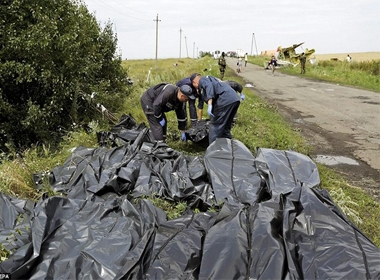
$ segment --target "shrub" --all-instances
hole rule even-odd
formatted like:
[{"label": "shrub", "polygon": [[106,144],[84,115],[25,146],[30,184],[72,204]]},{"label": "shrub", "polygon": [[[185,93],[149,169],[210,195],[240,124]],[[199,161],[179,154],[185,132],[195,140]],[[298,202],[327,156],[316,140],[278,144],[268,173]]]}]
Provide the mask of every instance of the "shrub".
[{"label": "shrub", "polygon": [[[85,98],[95,92],[101,101],[110,101],[105,97],[119,92],[126,92],[126,73],[121,66],[121,59],[116,53],[117,40],[112,31],[112,26],[109,22],[102,30],[94,17],[83,4],[69,0],[34,0],[16,1],[4,0],[0,6],[0,82],[0,149],[4,151],[9,150],[9,145],[18,150],[39,143],[51,142],[61,138],[63,130],[70,130],[73,123],[77,123],[94,118],[99,114],[93,107],[99,102]],[[114,102],[104,105],[114,104],[118,104]]]}]

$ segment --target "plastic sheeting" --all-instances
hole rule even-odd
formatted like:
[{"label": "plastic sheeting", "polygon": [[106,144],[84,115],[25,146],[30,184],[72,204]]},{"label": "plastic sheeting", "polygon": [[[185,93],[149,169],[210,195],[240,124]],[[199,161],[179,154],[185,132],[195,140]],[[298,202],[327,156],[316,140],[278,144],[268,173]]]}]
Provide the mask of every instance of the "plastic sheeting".
[{"label": "plastic sheeting", "polygon": [[[52,170],[50,184],[52,189],[65,195],[44,196],[36,203],[0,194],[0,243],[13,254],[0,264],[0,272],[11,274],[12,279],[238,279],[380,279],[380,250],[344,216],[325,191],[319,188],[320,181],[316,165],[307,157],[299,153],[260,148],[254,155],[238,140],[218,139],[207,148],[204,156],[189,156],[172,149],[165,144],[151,143],[148,129],[143,125],[137,126],[127,118],[113,132],[99,135],[100,143],[112,144],[113,148],[92,148],[78,147],[63,165]],[[164,211],[154,206],[146,197],[154,195],[173,202],[186,202],[188,207],[179,219],[168,220]]]},{"label": "plastic sheeting", "polygon": [[197,143],[198,145],[202,145],[206,147],[209,145],[208,137],[209,133],[209,120],[200,120],[192,127],[188,130],[186,132],[186,138],[194,143]]}]

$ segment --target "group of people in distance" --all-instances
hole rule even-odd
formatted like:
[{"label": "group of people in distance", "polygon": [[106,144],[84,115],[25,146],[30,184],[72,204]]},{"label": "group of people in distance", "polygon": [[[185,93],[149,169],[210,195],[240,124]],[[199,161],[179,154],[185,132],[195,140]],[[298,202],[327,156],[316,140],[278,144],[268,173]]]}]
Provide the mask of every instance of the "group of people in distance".
[{"label": "group of people in distance", "polygon": [[[220,74],[220,79],[223,80],[226,66],[226,61],[225,57],[226,55],[223,51],[220,57],[219,56],[218,62]],[[240,73],[242,70],[243,60],[242,62],[243,57],[239,55],[238,57],[237,66],[237,70],[236,68],[237,73]],[[245,68],[247,66],[248,58],[248,53],[245,53],[244,57],[245,65],[244,64]]]},{"label": "group of people in distance", "polygon": [[[303,51],[299,58],[300,63],[301,67],[301,71],[300,74],[305,74],[306,71],[305,68],[307,58],[304,52]],[[272,75],[274,75],[275,69],[277,65],[277,60],[275,56],[273,54],[271,58],[271,59],[268,64],[268,68],[271,69],[272,73]]]},{"label": "group of people in distance", "polygon": [[[186,142],[187,117],[186,102],[189,102],[190,120],[192,125],[196,125],[197,121],[202,120],[204,103],[207,103],[207,113],[210,118],[209,131],[209,145],[218,138],[232,138],[231,131],[234,119],[241,101],[245,98],[242,85],[234,81],[224,81],[212,76],[203,76],[195,72],[194,74],[179,81],[175,85],[168,83],[161,83],[149,88],[141,97],[141,105],[145,115],[149,123],[152,135],[157,142],[166,142],[167,122],[165,113],[174,110],[178,121],[178,129],[181,130],[181,140]],[[197,98],[198,100],[198,113],[195,104]]]}]

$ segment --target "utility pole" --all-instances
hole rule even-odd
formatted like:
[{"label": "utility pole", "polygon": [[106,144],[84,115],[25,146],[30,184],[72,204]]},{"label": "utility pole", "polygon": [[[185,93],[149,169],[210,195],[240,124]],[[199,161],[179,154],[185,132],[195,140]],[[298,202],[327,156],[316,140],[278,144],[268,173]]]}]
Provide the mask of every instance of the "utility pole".
[{"label": "utility pole", "polygon": [[187,57],[189,57],[188,52],[187,41],[187,37],[185,36],[186,49],[187,53]]},{"label": "utility pole", "polygon": [[159,20],[158,17],[158,13],[155,20],[152,21],[156,21],[156,46],[155,61],[155,68],[157,68],[157,62],[158,46],[158,22],[162,20]]},{"label": "utility pole", "polygon": [[253,44],[254,34],[253,32],[252,37],[251,47],[251,51],[250,55],[252,56]]},{"label": "utility pole", "polygon": [[[253,32],[253,37],[255,42],[256,54],[258,57],[257,44],[256,46],[256,41],[254,33]],[[252,51],[251,50],[251,52],[252,52]]]},{"label": "utility pole", "polygon": [[181,26],[179,32],[180,30],[180,38],[179,53],[179,60],[181,57],[181,43],[182,35],[182,31]]}]

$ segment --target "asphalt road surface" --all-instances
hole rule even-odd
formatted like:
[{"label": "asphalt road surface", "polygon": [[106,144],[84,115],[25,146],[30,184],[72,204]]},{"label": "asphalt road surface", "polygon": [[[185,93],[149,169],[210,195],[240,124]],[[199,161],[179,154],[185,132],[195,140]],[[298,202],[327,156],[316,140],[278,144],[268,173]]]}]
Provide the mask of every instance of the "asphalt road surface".
[{"label": "asphalt road surface", "polygon": [[[350,184],[364,189],[380,202],[380,93],[343,86],[336,84],[317,81],[301,77],[286,75],[276,71],[273,76],[271,71],[249,63],[245,68],[243,64],[241,73],[235,73],[244,79],[247,93],[251,86],[253,91],[268,102],[275,104],[284,118],[297,130],[302,134],[313,147],[312,160],[325,164],[344,175]],[[233,58],[227,58],[227,65],[235,70],[237,59]]]}]

